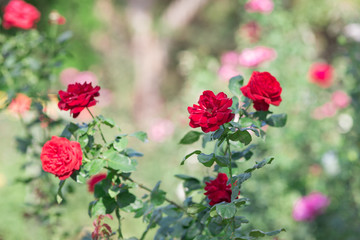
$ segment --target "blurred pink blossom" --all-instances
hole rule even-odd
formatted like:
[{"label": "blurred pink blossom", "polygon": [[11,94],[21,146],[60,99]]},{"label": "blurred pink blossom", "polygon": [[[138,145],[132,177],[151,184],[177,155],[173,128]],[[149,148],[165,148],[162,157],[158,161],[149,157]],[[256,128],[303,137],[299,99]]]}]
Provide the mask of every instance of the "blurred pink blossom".
[{"label": "blurred pink blossom", "polygon": [[339,90],[337,91],[335,91],[332,95],[332,99],[331,97],[332,102],[336,107],[342,109],[340,108],[345,108],[350,104],[351,100],[351,99],[347,94],[346,92]]},{"label": "blurred pink blossom", "polygon": [[14,99],[12,99],[12,100],[8,107],[8,110],[15,115],[23,115],[30,110],[32,99],[26,95],[22,93],[18,93]]},{"label": "blurred pink blossom", "polygon": [[330,202],[329,198],[321,193],[317,192],[313,192],[308,195],[303,197],[296,202],[293,209],[293,213],[292,214],[295,221],[310,221],[314,220],[317,216],[323,213],[330,203]]},{"label": "blurred pink blossom", "polygon": [[251,21],[247,23],[242,25],[240,29],[240,34],[242,38],[246,38],[247,39],[251,42],[257,42],[260,38],[261,33],[261,29],[259,25],[256,21]]},{"label": "blurred pink blossom", "polygon": [[312,117],[315,119],[320,120],[326,118],[332,117],[336,115],[337,110],[336,106],[332,103],[334,102],[328,102],[323,105],[314,109],[312,113]]},{"label": "blurred pink blossom", "polygon": [[275,59],[277,55],[275,50],[271,48],[260,46],[251,49],[249,48],[245,49],[240,53],[239,58],[239,63],[241,66],[248,67],[256,67],[262,63],[268,61],[274,60]]},{"label": "blurred pink blossom", "polygon": [[152,125],[148,131],[150,141],[151,140],[157,142],[162,142],[166,140],[166,138],[167,138],[173,135],[175,128],[173,122],[167,119],[159,119]]},{"label": "blurred pink blossom", "polygon": [[239,54],[237,52],[233,51],[229,51],[222,54],[221,59],[221,64],[223,65],[236,66],[238,63],[238,58]]},{"label": "blurred pink blossom", "polygon": [[60,74],[60,80],[63,85],[67,86],[70,84],[78,83],[82,83],[86,82],[91,83],[94,85],[98,85],[98,81],[96,75],[93,73],[89,71],[85,71],[81,72],[78,70],[74,68],[66,68],[68,69],[64,69]]},{"label": "blurred pink blossom", "polygon": [[241,75],[241,71],[240,73],[237,69],[236,71],[236,67],[229,65],[222,65],[218,71],[218,75],[223,81],[227,81],[231,79],[233,77],[239,75]]},{"label": "blurred pink blossom", "polygon": [[245,5],[245,10],[248,12],[257,12],[261,13],[268,14],[272,12],[274,7],[274,4],[272,0],[249,0]]},{"label": "blurred pink blossom", "polygon": [[102,107],[109,106],[111,103],[113,99],[113,95],[111,91],[108,89],[101,88],[99,92],[100,94],[100,96],[98,98],[98,102],[97,106]]},{"label": "blurred pink blossom", "polygon": [[323,63],[320,62],[312,64],[309,70],[309,74],[310,82],[314,83],[323,88],[327,88],[331,86],[333,82],[334,74],[334,70],[332,66],[326,63]]}]

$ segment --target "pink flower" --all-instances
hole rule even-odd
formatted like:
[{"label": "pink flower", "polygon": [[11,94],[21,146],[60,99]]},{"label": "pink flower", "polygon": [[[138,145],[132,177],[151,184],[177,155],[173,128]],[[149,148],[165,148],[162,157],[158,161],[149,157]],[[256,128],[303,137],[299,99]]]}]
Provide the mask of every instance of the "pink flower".
[{"label": "pink flower", "polygon": [[328,102],[323,105],[314,109],[312,113],[312,117],[315,119],[320,120],[325,118],[329,118],[332,117],[336,115],[337,109],[335,105],[331,102]]},{"label": "pink flower", "polygon": [[167,138],[171,136],[174,132],[175,128],[173,122],[169,120],[165,119],[161,119],[154,122],[156,123],[152,125],[148,131],[149,137],[152,141],[158,142],[162,142]]},{"label": "pink flower", "polygon": [[239,75],[241,75],[241,71],[240,73],[234,66],[228,65],[222,65],[218,71],[218,76],[222,79],[220,80],[226,81],[230,80],[233,77]]},{"label": "pink flower", "polygon": [[341,108],[346,108],[350,103],[351,102],[351,98],[348,96],[346,92],[339,90],[337,91],[335,91],[332,95],[332,99],[331,99],[333,104],[338,108],[343,109]]},{"label": "pink flower", "polygon": [[251,21],[241,26],[240,31],[240,35],[244,38],[248,39],[251,43],[256,42],[260,39],[261,32],[261,29],[259,25],[256,21]]},{"label": "pink flower", "polygon": [[309,70],[309,74],[310,82],[314,83],[323,88],[327,88],[331,86],[333,82],[334,74],[334,70],[332,66],[326,63],[316,63],[312,64]]},{"label": "pink flower", "polygon": [[78,70],[74,68],[66,68],[68,69],[64,69],[60,74],[60,80],[63,85],[67,86],[70,84],[79,83],[83,83],[88,82],[86,83],[91,83],[94,85],[98,85],[98,83],[97,76],[93,73],[89,71],[85,71],[81,72]]},{"label": "pink flower", "polygon": [[277,54],[275,50],[271,48],[260,46],[251,49],[249,48],[245,49],[240,53],[239,58],[239,64],[242,66],[250,68],[252,67],[256,67],[261,64],[267,61],[270,61],[275,59]]},{"label": "pink flower", "polygon": [[28,111],[30,110],[31,102],[32,102],[31,98],[30,98],[24,94],[20,93],[18,93],[14,99],[11,102],[8,107],[8,110],[15,114],[23,115],[24,114]]},{"label": "pink flower", "polygon": [[310,221],[314,220],[317,216],[323,213],[330,203],[330,202],[329,198],[321,193],[317,192],[313,192],[313,193],[303,197],[296,202],[293,209],[293,213],[292,214],[295,221]]},{"label": "pink flower", "polygon": [[245,5],[245,10],[248,12],[257,12],[261,13],[268,14],[272,12],[274,7],[274,4],[272,0],[249,0]]},{"label": "pink flower", "polygon": [[240,55],[236,52],[234,51],[230,51],[228,52],[227,52],[223,54],[222,53],[221,60],[221,64],[224,65],[236,66],[238,63],[238,55]]}]

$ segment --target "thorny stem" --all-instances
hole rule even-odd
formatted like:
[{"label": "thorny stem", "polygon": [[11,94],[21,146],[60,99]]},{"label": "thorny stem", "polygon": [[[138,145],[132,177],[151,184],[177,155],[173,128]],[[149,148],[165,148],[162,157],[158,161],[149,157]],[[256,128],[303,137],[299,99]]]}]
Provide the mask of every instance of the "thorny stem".
[{"label": "thorny stem", "polygon": [[[99,131],[101,135],[102,139],[103,140],[106,145],[107,143],[107,142],[104,136],[100,125],[98,125]],[[95,120],[95,118],[93,114],[91,112],[87,106],[86,108],[94,120]]]}]

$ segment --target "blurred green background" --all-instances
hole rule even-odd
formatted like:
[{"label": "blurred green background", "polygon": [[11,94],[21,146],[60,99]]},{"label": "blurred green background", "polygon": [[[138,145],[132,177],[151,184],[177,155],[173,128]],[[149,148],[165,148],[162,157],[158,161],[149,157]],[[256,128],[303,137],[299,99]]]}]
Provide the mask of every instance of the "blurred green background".
[{"label": "blurred green background", "polygon": [[[276,50],[277,56],[274,60],[253,68],[238,68],[247,82],[253,70],[268,71],[277,77],[283,89],[281,106],[270,108],[274,113],[288,113],[287,127],[281,129],[271,128],[267,130],[266,141],[260,141],[252,161],[271,155],[276,156],[273,164],[255,174],[253,178],[244,185],[241,194],[251,199],[252,204],[244,213],[253,225],[264,230],[271,230],[283,227],[288,231],[274,239],[283,240],[359,240],[360,230],[360,165],[359,160],[360,128],[357,124],[360,120],[360,42],[348,28],[349,24],[360,24],[360,2],[356,0],[320,0],[316,1],[274,0],[274,10],[269,14],[249,13],[244,10],[245,1],[233,0],[212,1],[208,0],[185,1],[145,0],[118,1],[112,0],[63,1],[49,0],[29,1],[41,11],[42,17],[38,25],[39,31],[49,31],[47,16],[51,10],[56,10],[66,18],[66,24],[58,27],[59,31],[72,30],[73,36],[68,45],[68,54],[57,74],[69,67],[95,73],[102,88],[111,89],[111,104],[95,111],[115,120],[124,132],[129,133],[140,130],[148,132],[151,140],[144,145],[136,141],[130,143],[146,155],[140,161],[133,178],[151,187],[160,179],[161,185],[175,202],[182,202],[181,184],[173,175],[183,173],[197,176],[212,175],[194,161],[180,166],[181,159],[198,146],[179,146],[179,139],[189,130],[186,107],[195,103],[204,89],[227,92],[227,81],[221,80],[217,73],[221,65],[221,54],[230,51],[238,51],[256,46],[266,46]],[[25,216],[29,194],[25,186],[16,182],[26,157],[15,150],[15,137],[25,134],[16,118],[4,111],[0,114],[0,131],[2,135],[0,147],[0,239],[79,239],[92,229],[92,221],[87,214],[87,204],[92,198],[84,185],[73,183],[68,186],[77,190],[69,194],[65,206],[55,209],[63,215],[57,227],[50,230],[43,226],[43,222]],[[331,203],[325,213],[310,222],[296,222],[292,217],[292,208],[297,199],[314,191],[322,192],[330,198]],[[334,116],[319,120],[312,117],[313,110],[329,101],[332,93],[338,89],[347,92],[352,98],[351,105],[338,111]],[[327,62],[335,68],[334,84],[325,90],[308,81],[308,68],[315,62]],[[240,33],[241,25],[255,20],[261,27],[261,36],[258,42],[250,42]],[[137,236],[145,228],[140,219],[133,220],[131,215],[124,215],[125,237]],[[58,76],[53,93],[63,87]],[[342,122],[344,118],[354,124],[345,129]],[[106,136],[116,135],[109,129],[105,129]],[[10,35],[16,32],[12,29],[1,33]],[[158,131],[168,132],[159,137]],[[160,126],[153,125],[160,122]]]}]

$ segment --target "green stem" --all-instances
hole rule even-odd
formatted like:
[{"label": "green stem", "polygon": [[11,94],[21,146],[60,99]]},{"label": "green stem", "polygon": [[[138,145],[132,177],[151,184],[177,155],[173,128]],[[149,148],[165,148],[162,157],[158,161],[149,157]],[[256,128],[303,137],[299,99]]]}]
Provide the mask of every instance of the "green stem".
[{"label": "green stem", "polygon": [[[98,125],[99,131],[101,135],[102,139],[103,140],[106,145],[107,143],[107,142],[104,136],[100,125]],[[91,112],[87,106],[86,108],[94,120],[95,120],[95,118],[93,114]]]},{"label": "green stem", "polygon": [[121,220],[120,211],[119,207],[116,207],[116,216],[118,220],[118,234],[119,238],[117,239],[123,239],[123,237],[121,229]]},{"label": "green stem", "polygon": [[[152,191],[151,189],[147,187],[142,184],[135,181],[129,177],[127,177],[121,176],[127,180],[136,184],[141,188],[151,193]],[[182,207],[173,201],[167,198],[165,198],[165,202],[166,201],[171,204],[182,210],[182,211],[188,215],[187,211]]]},{"label": "green stem", "polygon": [[[231,187],[232,192],[234,191],[233,186],[234,186],[233,182],[232,165],[232,159],[230,145],[230,141],[228,137],[226,138],[227,146],[227,151],[229,155],[229,171]],[[233,217],[232,220],[232,236],[235,232],[235,217]]]},{"label": "green stem", "polygon": [[145,231],[143,233],[140,239],[140,240],[144,240],[146,235],[149,230],[149,227],[147,227]]}]

